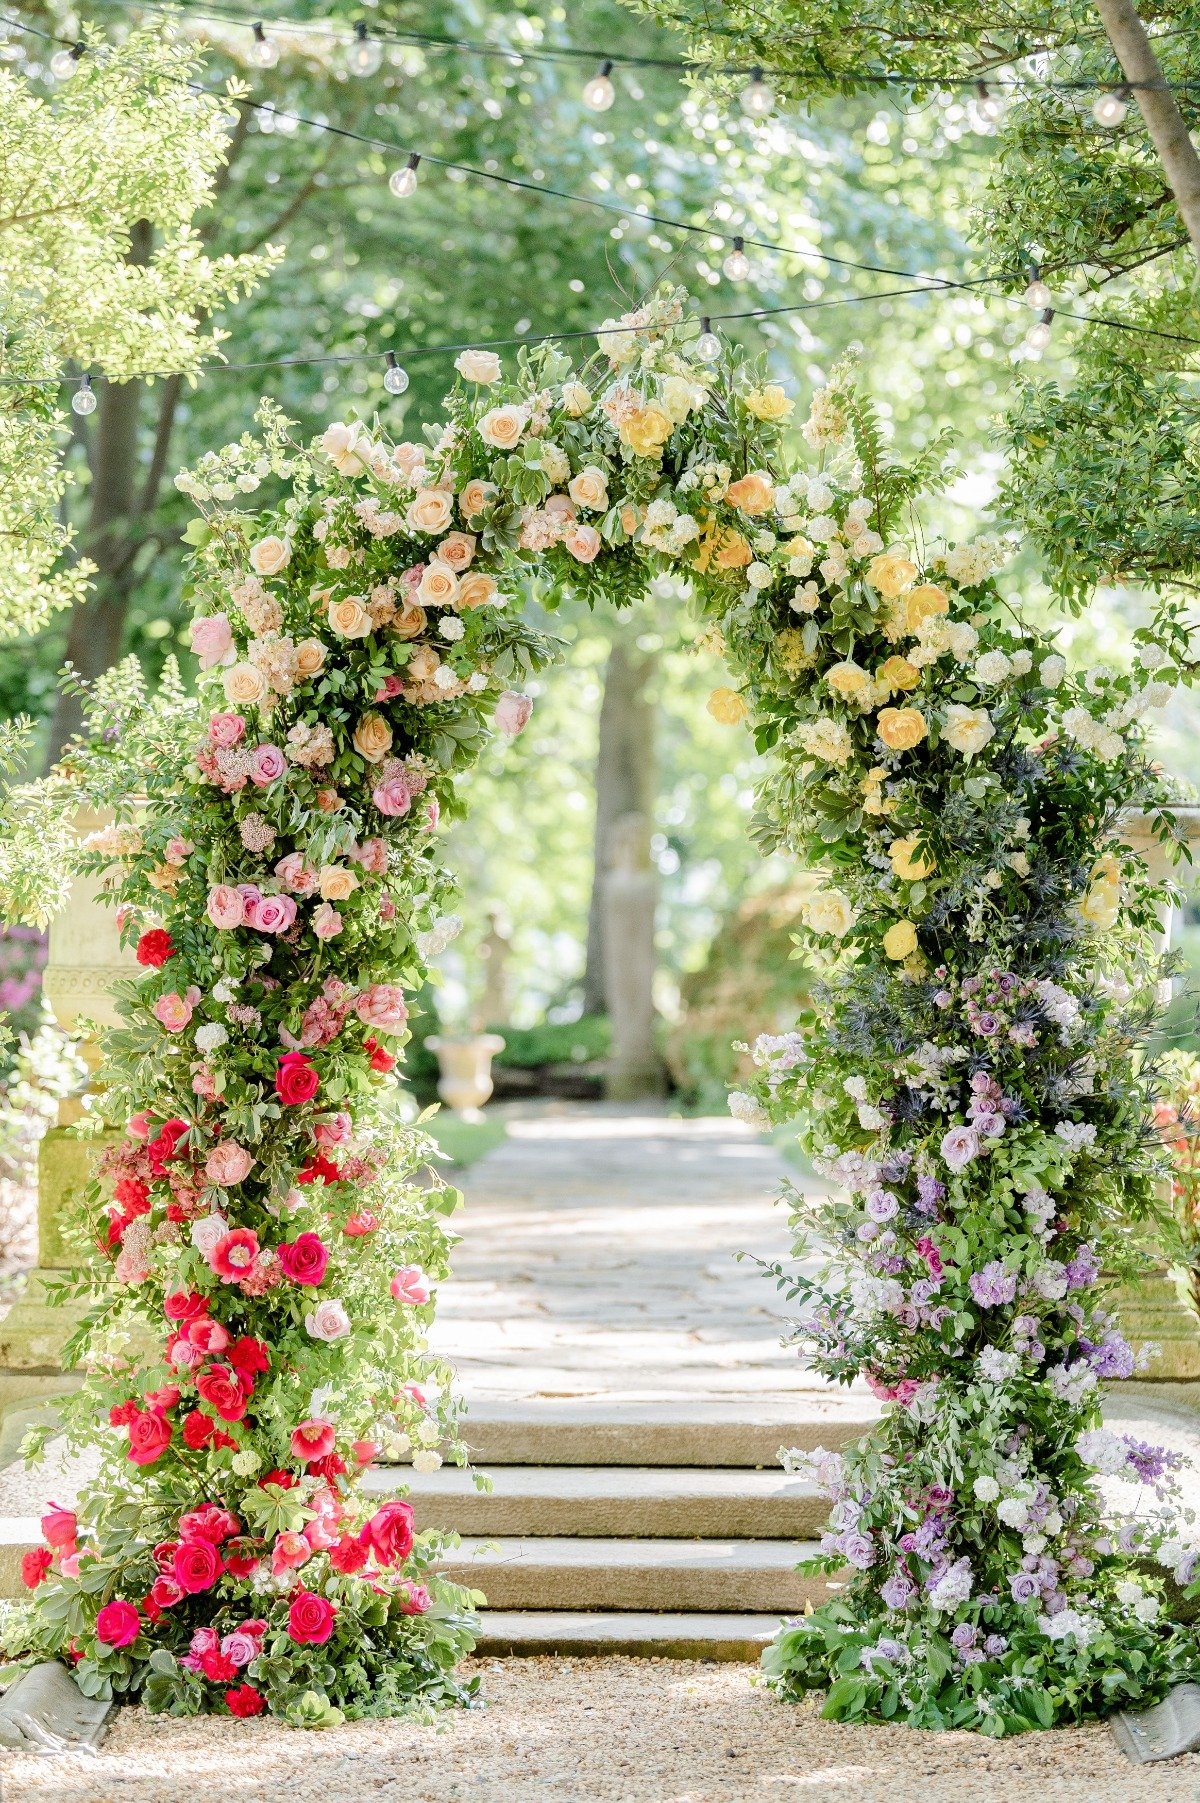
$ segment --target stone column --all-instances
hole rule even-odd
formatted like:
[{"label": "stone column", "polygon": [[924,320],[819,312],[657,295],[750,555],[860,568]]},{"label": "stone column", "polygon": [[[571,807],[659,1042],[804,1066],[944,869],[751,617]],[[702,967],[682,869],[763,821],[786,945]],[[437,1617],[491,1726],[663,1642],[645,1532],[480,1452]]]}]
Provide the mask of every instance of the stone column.
[{"label": "stone column", "polygon": [[629,1101],[662,1096],[666,1089],[665,1070],[655,1042],[656,1017],[653,998],[657,877],[650,858],[648,818],[641,814],[627,814],[615,823],[610,834],[611,859],[602,890],[606,1003],[611,1032],[611,1049],[605,1079],[606,1097],[613,1101]]}]

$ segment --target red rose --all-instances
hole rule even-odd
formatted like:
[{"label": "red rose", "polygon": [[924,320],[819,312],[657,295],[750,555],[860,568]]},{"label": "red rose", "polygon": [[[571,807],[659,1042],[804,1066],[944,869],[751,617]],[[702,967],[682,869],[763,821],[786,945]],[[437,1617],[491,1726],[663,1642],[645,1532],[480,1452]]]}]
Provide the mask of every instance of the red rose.
[{"label": "red rose", "polygon": [[182,1600],[185,1594],[183,1588],[173,1577],[166,1574],[160,1574],[155,1580],[150,1593],[151,1598],[157,1608],[161,1611],[173,1606]]},{"label": "red rose", "polygon": [[115,1648],[126,1646],[135,1640],[140,1630],[141,1620],[138,1608],[124,1600],[114,1600],[103,1606],[99,1611],[96,1622],[96,1635],[99,1640]]},{"label": "red rose", "polygon": [[139,1412],[139,1404],[135,1398],[130,1398],[126,1402],[110,1407],[109,1418],[110,1425],[117,1427],[127,1426]]},{"label": "red rose", "polygon": [[30,1589],[35,1589],[46,1577],[53,1560],[53,1555],[47,1547],[36,1547],[25,1552],[21,1561],[21,1576],[23,1584]]},{"label": "red rose", "polygon": [[78,1521],[75,1512],[51,1501],[47,1506],[47,1512],[41,1516],[40,1523],[43,1535],[49,1546],[61,1550],[75,1547],[78,1533]]},{"label": "red rose", "polygon": [[264,1487],[270,1484],[286,1489],[293,1487],[297,1484],[298,1480],[294,1474],[281,1468],[276,1468],[265,1474],[259,1481],[259,1486]]},{"label": "red rose", "polygon": [[316,1095],[320,1086],[319,1074],[305,1053],[296,1051],[287,1053],[278,1063],[276,1078],[276,1090],[284,1105],[298,1105],[311,1101]]},{"label": "red rose", "polygon": [[408,1502],[398,1499],[391,1499],[381,1505],[361,1530],[360,1539],[363,1545],[371,1550],[381,1565],[388,1566],[401,1563],[410,1553],[414,1540],[413,1509]]},{"label": "red rose", "polygon": [[208,1306],[207,1298],[195,1292],[176,1290],[165,1297],[163,1306],[166,1318],[177,1321],[189,1321],[207,1312]]},{"label": "red rose", "polygon": [[158,1176],[164,1175],[166,1163],[177,1155],[179,1146],[190,1130],[188,1122],[176,1117],[165,1122],[156,1137],[146,1144],[153,1172]]},{"label": "red rose", "polygon": [[183,1542],[176,1550],[173,1563],[175,1579],[184,1591],[190,1594],[198,1593],[211,1587],[220,1576],[224,1568],[223,1561],[216,1548],[207,1541]]},{"label": "red rose", "polygon": [[322,1153],[317,1153],[297,1172],[296,1181],[298,1185],[310,1184],[319,1181],[326,1185],[340,1180],[340,1171],[334,1162]]},{"label": "red rose", "polygon": [[213,1437],[215,1424],[209,1416],[198,1410],[192,1410],[184,1420],[182,1433],[185,1444],[190,1450],[200,1450],[209,1444]]},{"label": "red rose", "polygon": [[346,1461],[339,1453],[333,1452],[309,1462],[306,1469],[308,1475],[320,1477],[328,1484],[332,1484],[333,1480],[347,1471]]},{"label": "red rose", "polygon": [[181,1539],[186,1541],[201,1540],[217,1545],[237,1534],[241,1528],[238,1519],[230,1510],[211,1503],[179,1516],[179,1530]]},{"label": "red rose", "polygon": [[162,1618],[162,1609],[154,1598],[153,1591],[142,1597],[140,1608],[146,1619],[153,1625]]},{"label": "red rose", "polygon": [[136,1178],[123,1178],[114,1186],[114,1198],[125,1210],[127,1217],[131,1219],[148,1212],[150,1191],[147,1184]]},{"label": "red rose", "polygon": [[266,1706],[263,1697],[251,1684],[245,1683],[239,1686],[226,1691],[224,1700],[232,1715],[243,1718],[250,1717],[263,1712]]},{"label": "red rose", "polygon": [[218,1648],[204,1654],[201,1661],[206,1677],[211,1681],[217,1683],[227,1683],[237,1675],[238,1668],[231,1659]]},{"label": "red rose", "polygon": [[289,1610],[288,1631],[292,1639],[300,1644],[322,1644],[327,1641],[332,1633],[336,1612],[333,1606],[327,1599],[312,1593],[301,1591],[295,1597]]},{"label": "red rose", "polygon": [[390,1071],[396,1064],[397,1058],[382,1047],[373,1036],[364,1039],[363,1050],[369,1054],[370,1068],[376,1072],[385,1073]]},{"label": "red rose", "polygon": [[346,1534],[328,1551],[330,1567],[335,1571],[344,1575],[351,1575],[363,1569],[369,1556],[367,1549],[362,1545],[357,1537]]},{"label": "red rose", "polygon": [[225,1355],[230,1365],[241,1374],[247,1377],[266,1372],[269,1367],[269,1357],[267,1345],[251,1336],[242,1336],[228,1348]]},{"label": "red rose", "polygon": [[328,1263],[328,1251],[319,1236],[311,1231],[299,1235],[296,1241],[279,1245],[278,1255],[286,1275],[297,1284],[317,1286],[321,1283]]},{"label": "red rose", "polygon": [[176,950],[167,931],[161,928],[147,931],[140,936],[136,949],[136,960],[144,967],[159,968],[174,955]]},{"label": "red rose", "polygon": [[216,1367],[202,1374],[197,1381],[197,1390],[200,1396],[213,1407],[221,1418],[228,1422],[236,1422],[244,1417],[248,1404],[249,1396],[224,1367]]},{"label": "red rose", "polygon": [[129,1445],[127,1457],[140,1466],[152,1464],[163,1454],[171,1442],[172,1434],[171,1426],[161,1413],[137,1411],[128,1422]]},{"label": "red rose", "polygon": [[259,1561],[259,1554],[252,1544],[240,1547],[235,1543],[229,1543],[224,1550],[225,1570],[235,1578],[245,1578]]}]

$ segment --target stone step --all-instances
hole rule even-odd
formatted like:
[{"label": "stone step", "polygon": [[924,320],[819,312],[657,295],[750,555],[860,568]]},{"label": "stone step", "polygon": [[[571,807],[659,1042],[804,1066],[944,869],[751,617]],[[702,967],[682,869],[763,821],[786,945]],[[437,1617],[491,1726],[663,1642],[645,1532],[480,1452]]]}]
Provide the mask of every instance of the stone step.
[{"label": "stone step", "polygon": [[369,1473],[364,1488],[378,1495],[407,1488],[420,1526],[476,1536],[725,1538],[742,1540],[807,1539],[820,1532],[830,1505],[813,1486],[778,1470],[576,1467],[499,1466],[490,1474],[494,1484],[490,1495],[476,1490],[470,1472],[448,1465],[433,1474],[387,1467]]},{"label": "stone step", "polygon": [[483,1592],[491,1609],[506,1611],[603,1611],[797,1614],[810,1600],[815,1606],[840,1587],[836,1580],[798,1576],[793,1566],[816,1549],[812,1544],[791,1541],[685,1540],[644,1540],[529,1537],[486,1540],[467,1538],[443,1560],[443,1569],[453,1580]]},{"label": "stone step", "polygon": [[474,1464],[485,1470],[504,1465],[663,1466],[678,1468],[777,1468],[780,1446],[837,1450],[855,1442],[880,1417],[879,1405],[864,1388],[861,1395],[824,1386],[790,1395],[712,1400],[690,1397],[623,1403],[605,1395],[594,1399],[523,1397],[511,1400],[471,1398],[464,1431]]},{"label": "stone step", "polygon": [[480,1657],[535,1656],[593,1657],[620,1656],[730,1662],[757,1662],[764,1647],[773,1639],[781,1619],[778,1615],[746,1614],[485,1610],[481,1616],[482,1632],[475,1651]]}]

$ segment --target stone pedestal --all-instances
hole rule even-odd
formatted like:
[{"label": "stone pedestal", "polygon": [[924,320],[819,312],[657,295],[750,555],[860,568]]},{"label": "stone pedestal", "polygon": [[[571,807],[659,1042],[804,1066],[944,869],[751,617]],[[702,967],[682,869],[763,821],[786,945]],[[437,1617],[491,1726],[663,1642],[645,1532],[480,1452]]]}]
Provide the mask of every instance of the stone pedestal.
[{"label": "stone pedestal", "polygon": [[38,1268],[30,1275],[26,1292],[0,1322],[0,1406],[21,1393],[22,1385],[12,1380],[27,1375],[49,1376],[62,1370],[62,1347],[84,1312],[79,1305],[54,1305],[46,1300],[45,1282],[70,1270],[76,1261],[62,1239],[64,1212],[92,1179],[94,1162],[101,1149],[118,1138],[114,1132],[81,1139],[71,1129],[58,1127],[45,1134],[39,1153],[38,1209]]},{"label": "stone pedestal", "polygon": [[649,823],[644,815],[630,813],[615,823],[611,839],[612,865],[605,877],[602,894],[606,1001],[611,1031],[611,1048],[605,1076],[605,1095],[610,1101],[625,1102],[662,1096],[666,1090],[665,1068],[656,1043],[656,1017],[653,997],[657,877],[650,860]]}]

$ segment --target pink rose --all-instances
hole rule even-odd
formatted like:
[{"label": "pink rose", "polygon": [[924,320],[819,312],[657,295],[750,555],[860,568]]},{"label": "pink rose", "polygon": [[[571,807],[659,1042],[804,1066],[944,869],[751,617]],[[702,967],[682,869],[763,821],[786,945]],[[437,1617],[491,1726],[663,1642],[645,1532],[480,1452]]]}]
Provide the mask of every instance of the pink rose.
[{"label": "pink rose", "polygon": [[301,896],[311,894],[317,886],[319,876],[305,861],[304,857],[299,852],[292,852],[279,860],[274,868],[274,874],[286,888]]},{"label": "pink rose", "polygon": [[261,786],[266,786],[277,780],[284,774],[286,763],[283,753],[272,744],[260,744],[251,755],[250,775],[252,781]]},{"label": "pink rose", "polygon": [[289,1606],[288,1634],[298,1644],[324,1644],[332,1634],[337,1610],[327,1599],[314,1593],[300,1591]]},{"label": "pink rose", "polygon": [[348,1112],[340,1111],[329,1120],[318,1123],[315,1129],[315,1137],[318,1144],[329,1148],[349,1141],[352,1129],[352,1118]]},{"label": "pink rose", "polygon": [[217,884],[209,892],[205,911],[214,926],[223,930],[230,930],[241,926],[245,920],[245,901],[239,890],[226,884]]},{"label": "pink rose", "polygon": [[60,1559],[59,1568],[62,1575],[69,1578],[78,1579],[80,1572],[82,1554],[78,1551],[73,1551],[63,1555]]},{"label": "pink rose", "polygon": [[437,830],[440,818],[440,805],[436,796],[429,800],[426,806],[426,832],[433,832]]},{"label": "pink rose", "polygon": [[526,727],[533,711],[533,701],[530,696],[511,691],[506,691],[499,697],[493,717],[494,723],[498,730],[509,737],[515,737]]},{"label": "pink rose", "polygon": [[228,1187],[240,1183],[248,1174],[254,1161],[247,1149],[234,1141],[220,1141],[210,1151],[205,1162],[205,1174],[209,1182],[222,1187]]},{"label": "pink rose", "polygon": [[351,1330],[351,1321],[342,1302],[330,1298],[320,1300],[315,1309],[305,1315],[305,1328],[311,1338],[330,1343],[345,1337]]},{"label": "pink rose", "polygon": [[407,1022],[408,1014],[403,990],[399,985],[377,983],[372,985],[358,997],[355,1006],[359,1019],[367,1026],[393,1034],[401,1032]]},{"label": "pink rose", "polygon": [[217,665],[234,661],[231,626],[224,612],[194,620],[191,624],[191,650],[198,657],[201,669],[206,670]]},{"label": "pink rose", "polygon": [[573,524],[565,531],[563,542],[569,552],[576,560],[586,564],[592,562],[600,551],[602,542],[598,530],[590,524]]},{"label": "pink rose", "polygon": [[189,1024],[196,1006],[201,998],[201,991],[192,985],[183,996],[173,991],[159,998],[154,1005],[153,1013],[167,1031],[175,1033],[181,1031]]},{"label": "pink rose", "polygon": [[140,1613],[135,1606],[124,1600],[113,1600],[101,1607],[97,1616],[95,1628],[97,1639],[109,1646],[116,1648],[127,1646],[136,1639],[141,1627]]},{"label": "pink rose", "polygon": [[261,1652],[261,1642],[259,1638],[240,1629],[227,1634],[221,1641],[219,1650],[235,1666],[240,1668],[249,1664]]},{"label": "pink rose", "polygon": [[298,1425],[291,1435],[290,1447],[293,1458],[306,1462],[323,1458],[334,1451],[336,1442],[335,1430],[330,1423],[315,1419],[309,1419]]},{"label": "pink rose", "polygon": [[212,715],[209,722],[208,731],[209,742],[214,748],[227,750],[235,748],[244,736],[247,724],[239,713],[225,712]]},{"label": "pink rose", "polygon": [[77,1518],[74,1512],[52,1501],[48,1505],[47,1512],[41,1517],[40,1524],[43,1536],[51,1547],[58,1548],[73,1546],[77,1536]]},{"label": "pink rose", "polygon": [[430,1292],[425,1274],[419,1266],[405,1266],[396,1271],[390,1283],[390,1291],[396,1301],[409,1306],[418,1306],[427,1303],[430,1297]]},{"label": "pink rose", "polygon": [[373,874],[384,874],[388,867],[388,853],[386,843],[382,838],[374,837],[367,840],[351,853],[351,857],[366,871]]},{"label": "pink rose", "polygon": [[294,1282],[301,1285],[319,1286],[323,1279],[328,1263],[328,1251],[320,1237],[315,1232],[302,1232],[294,1242],[284,1243],[278,1248],[278,1255],[285,1274]]},{"label": "pink rose", "polygon": [[294,923],[298,907],[293,897],[284,895],[273,895],[262,897],[251,906],[247,923],[261,932],[275,934],[286,932]]},{"label": "pink rose", "polygon": [[412,797],[408,783],[403,775],[396,775],[377,785],[372,792],[373,803],[380,813],[388,817],[397,817],[407,812],[411,804]]},{"label": "pink rose", "polygon": [[342,915],[329,902],[322,902],[315,910],[312,917],[312,928],[317,938],[323,941],[331,939],[341,932],[343,925]]}]

